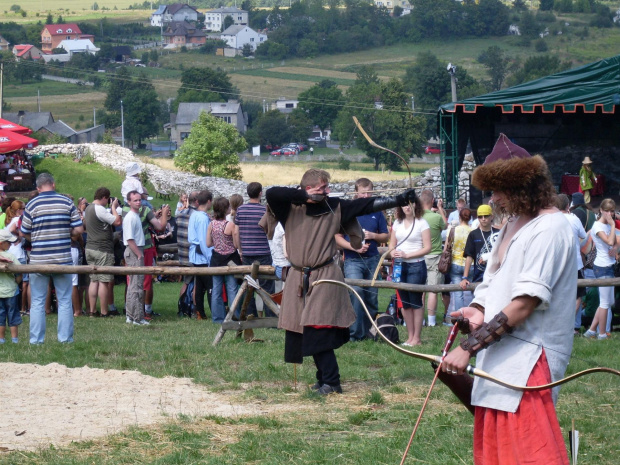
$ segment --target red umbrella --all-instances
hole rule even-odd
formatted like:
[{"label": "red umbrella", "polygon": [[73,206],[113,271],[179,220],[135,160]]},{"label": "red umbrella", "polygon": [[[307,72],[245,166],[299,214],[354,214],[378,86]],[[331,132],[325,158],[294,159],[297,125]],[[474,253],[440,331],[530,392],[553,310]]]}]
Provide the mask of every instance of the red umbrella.
[{"label": "red umbrella", "polygon": [[11,131],[5,130],[0,129],[0,154],[8,153],[22,149],[28,149],[36,147],[38,144],[37,140]]},{"label": "red umbrella", "polygon": [[6,130],[14,132],[21,134],[28,135],[32,133],[32,130],[26,127],[17,124],[7,120],[0,118],[0,130]]}]

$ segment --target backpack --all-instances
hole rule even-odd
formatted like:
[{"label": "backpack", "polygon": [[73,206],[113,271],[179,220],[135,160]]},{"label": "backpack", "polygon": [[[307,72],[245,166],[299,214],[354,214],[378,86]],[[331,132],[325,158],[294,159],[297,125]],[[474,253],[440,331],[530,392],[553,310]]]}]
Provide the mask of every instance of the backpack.
[{"label": "backpack", "polygon": [[187,285],[185,290],[178,300],[178,316],[181,317],[187,316],[187,317],[191,318],[193,313],[195,313],[195,308],[192,297],[194,288],[194,280]]},{"label": "backpack", "polygon": [[[376,324],[383,335],[394,344],[399,344],[399,335],[398,331],[394,317],[386,313],[380,313],[375,317]],[[368,337],[375,341],[384,340],[377,334],[377,330],[374,325],[369,329]]]}]

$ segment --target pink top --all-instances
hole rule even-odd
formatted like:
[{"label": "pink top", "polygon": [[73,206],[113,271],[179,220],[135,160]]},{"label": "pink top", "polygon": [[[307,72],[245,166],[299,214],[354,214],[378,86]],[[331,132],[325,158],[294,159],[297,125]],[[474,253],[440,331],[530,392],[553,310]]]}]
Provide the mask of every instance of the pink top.
[{"label": "pink top", "polygon": [[212,243],[213,241],[214,251],[222,255],[228,255],[235,252],[236,248],[234,247],[232,235],[228,235],[224,233],[225,228],[228,222],[227,220],[212,220],[211,225]]}]

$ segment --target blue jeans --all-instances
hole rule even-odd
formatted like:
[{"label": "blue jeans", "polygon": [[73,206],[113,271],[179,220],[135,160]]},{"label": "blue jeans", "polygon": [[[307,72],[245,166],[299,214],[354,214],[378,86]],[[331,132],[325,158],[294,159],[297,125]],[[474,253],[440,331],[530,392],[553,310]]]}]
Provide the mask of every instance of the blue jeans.
[{"label": "blue jeans", "polygon": [[6,326],[6,322],[8,321],[8,326],[11,327],[19,326],[22,322],[22,320],[18,304],[18,295],[6,298],[0,298],[0,326]]},{"label": "blue jeans", "polygon": [[[375,270],[379,262],[380,255],[370,257],[350,258],[345,259],[344,264],[344,274],[346,278],[353,279],[362,279],[371,280]],[[372,325],[362,306],[358,299],[352,294],[350,296],[356,319],[349,329],[351,340],[361,340],[365,338]],[[360,295],[367,307],[373,317],[378,313],[378,288],[362,288],[357,286],[353,286],[354,290]]]},{"label": "blue jeans", "polygon": [[[453,302],[453,311],[456,311],[460,309],[469,305],[473,299],[472,291],[452,291],[451,294],[451,299]],[[461,283],[465,268],[464,266],[457,265],[453,263],[450,270],[450,284],[459,284]],[[468,277],[472,275],[473,269],[470,268],[469,272]],[[446,310],[446,315],[448,312]]]},{"label": "blue jeans", "polygon": [[[412,263],[403,262],[403,265],[401,277],[401,283],[414,284],[426,284],[427,278],[427,270],[425,260]],[[404,291],[399,291],[404,310],[405,309],[417,309],[423,307],[422,292]]]},{"label": "blue jeans", "polygon": [[213,284],[211,302],[211,314],[213,322],[221,324],[224,320],[226,316],[226,311],[222,296],[222,286],[226,284],[226,292],[229,309],[232,305],[232,303],[237,293],[238,288],[236,278],[232,275],[213,275]]},{"label": "blue jeans", "polygon": [[74,326],[74,318],[72,304],[72,275],[68,274],[58,274],[50,275],[35,273],[30,274],[31,298],[30,327],[30,344],[43,344],[45,337],[46,325],[45,302],[47,294],[49,279],[53,279],[58,305],[58,316],[57,337],[59,342],[73,342]]}]

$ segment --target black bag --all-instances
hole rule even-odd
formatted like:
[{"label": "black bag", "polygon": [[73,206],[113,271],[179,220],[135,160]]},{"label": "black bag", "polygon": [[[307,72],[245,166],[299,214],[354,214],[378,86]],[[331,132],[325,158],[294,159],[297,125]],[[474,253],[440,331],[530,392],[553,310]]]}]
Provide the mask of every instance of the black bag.
[{"label": "black bag", "polygon": [[[378,313],[375,320],[377,326],[383,335],[389,340],[395,344],[399,344],[399,335],[394,318],[390,315],[386,313]],[[369,329],[368,337],[375,341],[380,340],[384,340],[379,335],[374,325]]]},{"label": "black bag", "polygon": [[187,285],[185,290],[178,300],[178,316],[182,317],[186,316],[191,318],[192,314],[195,313],[195,309],[192,298],[194,287],[194,280]]}]

